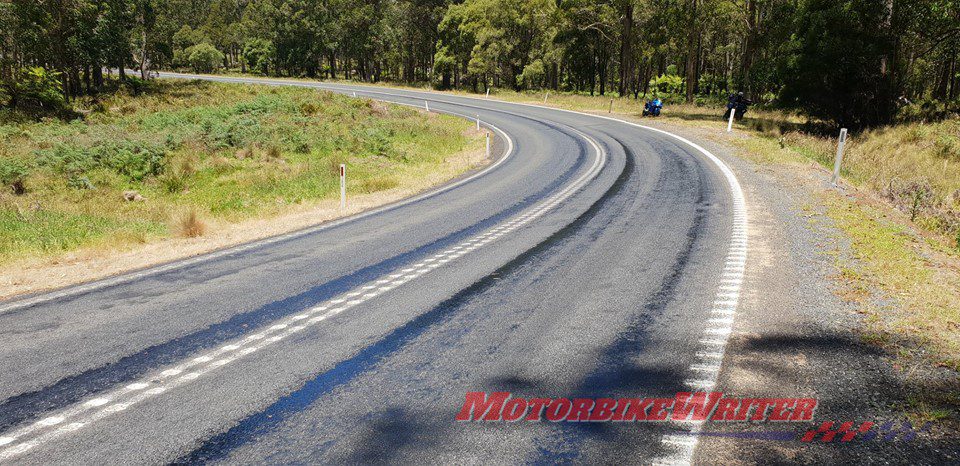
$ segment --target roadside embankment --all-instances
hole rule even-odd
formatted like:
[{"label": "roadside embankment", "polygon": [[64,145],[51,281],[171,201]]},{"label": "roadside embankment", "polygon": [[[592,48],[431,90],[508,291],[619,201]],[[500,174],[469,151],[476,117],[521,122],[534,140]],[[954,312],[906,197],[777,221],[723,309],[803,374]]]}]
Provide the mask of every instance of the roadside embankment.
[{"label": "roadside embankment", "polygon": [[[355,99],[315,89],[160,80],[134,92],[127,90],[76,103],[84,119],[32,121],[10,118],[0,123],[0,298],[91,280],[302,228],[402,199],[452,179],[486,163],[482,136],[469,121],[364,99]],[[339,212],[339,164],[347,164],[348,209]]]}]

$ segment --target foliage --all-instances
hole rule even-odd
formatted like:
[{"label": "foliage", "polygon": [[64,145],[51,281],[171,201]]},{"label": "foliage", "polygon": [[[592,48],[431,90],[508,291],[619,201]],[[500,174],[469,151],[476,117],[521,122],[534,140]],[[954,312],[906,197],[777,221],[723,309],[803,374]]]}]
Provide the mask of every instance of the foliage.
[{"label": "foliage", "polygon": [[60,173],[75,177],[86,174],[97,169],[107,169],[125,177],[131,181],[139,181],[149,176],[155,176],[162,172],[165,151],[162,147],[145,142],[123,139],[111,139],[98,142],[88,147],[66,144],[58,145],[50,149],[41,149],[36,152],[38,164],[51,167]]},{"label": "foliage", "polygon": [[[956,113],[960,96],[960,1],[948,0],[375,0],[80,0],[67,2],[0,2],[0,79],[9,84],[22,66],[39,66],[58,74],[65,100],[104,91],[103,66],[121,70],[138,65],[144,79],[148,69],[181,68],[210,72],[223,68],[266,75],[299,76],[353,80],[418,82],[483,92],[490,86],[518,90],[544,89],[645,98],[654,90],[667,100],[706,101],[740,90],[753,100],[798,109],[814,119],[851,127],[874,127],[894,122],[898,108],[902,118],[942,119]],[[922,112],[907,102],[932,102]]]},{"label": "foliage", "polygon": [[20,160],[4,157],[0,158],[0,187],[11,190],[15,194],[23,194],[25,190],[24,182],[29,172],[27,165]]},{"label": "foliage", "polygon": [[5,86],[8,102],[8,106],[32,114],[54,114],[63,112],[65,108],[65,102],[62,92],[62,84],[57,73],[48,71],[40,67],[29,67],[21,70],[15,81],[10,82]]},{"label": "foliage", "polygon": [[[429,116],[413,109],[392,106],[388,111],[369,102],[310,89],[163,80],[151,83],[150,91],[135,95],[124,92],[98,96],[104,110],[71,122],[54,119],[0,124],[0,262],[38,254],[50,254],[98,244],[115,244],[113,238],[134,238],[136,242],[179,234],[179,213],[195,209],[204,221],[216,224],[285,212],[297,205],[339,196],[338,177],[330,167],[348,163],[351,171],[350,193],[375,192],[398,187],[419,192],[430,180],[454,176],[471,166],[460,167],[459,154],[466,149],[480,151],[482,140],[465,136],[472,124],[450,117]],[[144,200],[125,201],[126,191],[136,191]],[[445,163],[457,155],[457,165]]]},{"label": "foliage", "polygon": [[270,41],[258,38],[249,40],[244,44],[243,53],[243,57],[252,72],[266,75],[272,68],[271,61],[275,53],[273,45]]},{"label": "foliage", "polygon": [[840,126],[855,129],[891,122],[893,116],[892,73],[882,71],[881,64],[892,47],[891,40],[882,27],[888,14],[883,2],[867,0],[808,0],[801,12],[794,41],[795,52],[784,74],[783,99],[787,104],[804,109],[813,116],[836,122]]},{"label": "foliage", "polygon": [[678,95],[682,94],[685,88],[684,79],[676,74],[664,74],[650,81],[650,87],[660,94],[669,95]]},{"label": "foliage", "polygon": [[224,54],[210,44],[204,43],[189,47],[184,51],[187,56],[187,61],[194,72],[201,73],[210,73],[219,69],[222,65],[224,58]]}]

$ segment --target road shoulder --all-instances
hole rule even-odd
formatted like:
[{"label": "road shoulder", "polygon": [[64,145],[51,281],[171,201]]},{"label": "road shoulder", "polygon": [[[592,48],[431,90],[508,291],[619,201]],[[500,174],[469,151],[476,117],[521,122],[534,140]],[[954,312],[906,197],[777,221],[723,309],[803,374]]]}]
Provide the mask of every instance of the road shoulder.
[{"label": "road shoulder", "polygon": [[[717,387],[731,397],[814,397],[820,400],[813,424],[796,425],[745,423],[707,426],[706,431],[729,433],[796,430],[797,434],[793,441],[752,440],[716,437],[702,438],[695,459],[703,463],[744,464],[783,462],[867,461],[923,464],[956,462],[960,455],[957,444],[956,393],[960,393],[957,372],[926,357],[908,357],[896,348],[924,348],[921,342],[904,343],[894,348],[877,340],[872,307],[895,311],[903,304],[885,293],[880,284],[864,279],[851,283],[849,272],[862,268],[853,239],[838,224],[830,209],[853,209],[870,199],[852,189],[837,191],[829,185],[829,176],[817,164],[790,162],[763,163],[743,157],[743,134],[728,135],[717,130],[657,122],[652,124],[691,138],[725,160],[733,168],[744,187],[750,211],[750,251],[740,309]],[[927,421],[933,421],[931,429],[910,440],[837,442],[812,444],[798,441],[803,433],[825,421],[893,423],[898,427],[907,419],[918,429]]]}]

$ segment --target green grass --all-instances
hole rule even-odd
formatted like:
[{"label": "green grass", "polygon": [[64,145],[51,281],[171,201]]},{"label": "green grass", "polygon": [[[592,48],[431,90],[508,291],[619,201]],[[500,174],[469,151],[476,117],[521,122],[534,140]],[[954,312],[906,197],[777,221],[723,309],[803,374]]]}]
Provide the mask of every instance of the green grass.
[{"label": "green grass", "polygon": [[[858,304],[866,319],[871,337],[882,342],[895,342],[898,348],[912,354],[917,347],[929,348],[935,361],[940,364],[960,371],[960,290],[960,274],[956,268],[956,263],[945,257],[931,257],[922,239],[910,234],[903,225],[893,220],[880,208],[868,204],[858,203],[832,192],[824,192],[820,200],[827,208],[825,213],[851,241],[852,263],[837,259],[841,271],[849,269],[854,272],[841,274],[845,290],[842,296]],[[867,284],[873,284],[886,296],[897,300],[900,306],[878,308],[872,301]]]},{"label": "green grass", "polygon": [[[158,81],[141,95],[114,94],[79,103],[86,119],[69,122],[50,120],[35,122],[9,118],[0,127],[0,263],[41,256],[54,255],[90,246],[119,248],[178,234],[175,220],[183,211],[196,211],[209,220],[226,223],[279,214],[294,206],[339,196],[338,164],[348,165],[348,192],[373,193],[411,185],[442,168],[451,156],[482,147],[480,138],[470,134],[470,122],[310,89],[212,83],[197,81]],[[127,189],[137,191],[146,201],[129,203],[122,196]]]}]

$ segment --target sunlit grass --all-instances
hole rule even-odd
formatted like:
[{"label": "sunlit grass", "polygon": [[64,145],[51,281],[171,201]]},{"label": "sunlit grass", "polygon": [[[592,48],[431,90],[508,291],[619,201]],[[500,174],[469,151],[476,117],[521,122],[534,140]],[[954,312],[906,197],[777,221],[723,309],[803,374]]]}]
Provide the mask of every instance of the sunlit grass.
[{"label": "sunlit grass", "polygon": [[[162,80],[140,96],[117,94],[79,103],[81,109],[90,109],[85,119],[69,122],[50,120],[40,122],[12,121],[0,126],[0,172],[12,180],[25,166],[28,171],[22,181],[26,193],[13,194],[13,181],[5,180],[0,188],[0,264],[23,258],[58,254],[86,247],[121,248],[170,236],[199,236],[216,224],[279,214],[291,207],[339,197],[338,164],[347,164],[349,193],[373,193],[411,185],[437,171],[452,156],[481,147],[480,137],[468,135],[470,122],[312,89]],[[144,201],[124,201],[123,192],[131,190],[138,192]]]}]

